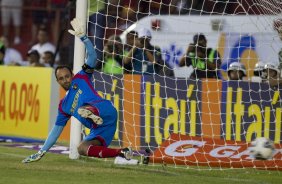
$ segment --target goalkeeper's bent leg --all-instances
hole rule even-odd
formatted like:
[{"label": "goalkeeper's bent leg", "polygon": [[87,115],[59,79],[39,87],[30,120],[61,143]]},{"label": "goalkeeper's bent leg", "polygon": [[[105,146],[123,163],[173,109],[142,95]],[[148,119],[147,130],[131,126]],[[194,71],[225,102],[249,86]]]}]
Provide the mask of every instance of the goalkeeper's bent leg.
[{"label": "goalkeeper's bent leg", "polygon": [[130,160],[131,159],[133,154],[132,155],[132,150],[131,148],[117,149],[108,148],[104,146],[98,146],[90,145],[88,149],[87,155],[91,157],[106,158],[112,157],[116,157],[119,156],[124,158],[128,160]]},{"label": "goalkeeper's bent leg", "polygon": [[90,145],[88,149],[87,155],[91,157],[105,158],[114,157],[118,156],[121,152],[121,149],[116,149],[108,148],[104,146],[98,146]]}]

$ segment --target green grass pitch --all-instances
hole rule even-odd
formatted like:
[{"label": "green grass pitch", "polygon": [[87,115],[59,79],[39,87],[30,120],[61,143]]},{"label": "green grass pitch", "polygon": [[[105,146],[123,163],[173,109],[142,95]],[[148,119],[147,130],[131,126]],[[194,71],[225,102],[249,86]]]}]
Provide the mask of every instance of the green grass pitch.
[{"label": "green grass pitch", "polygon": [[62,184],[66,183],[71,184],[96,184],[105,183],[120,184],[142,184],[146,183],[161,184],[174,184],[178,183],[183,184],[206,184],[214,183],[219,184],[230,184],[234,183],[247,184],[277,184],[282,182],[282,172],[276,171],[267,171],[251,169],[224,169],[224,170],[204,168],[201,169],[193,167],[188,168],[176,168],[172,165],[168,166],[156,165],[149,164],[148,166],[143,165],[137,166],[122,166],[113,164],[113,159],[95,159],[83,157],[83,158],[76,160],[70,160],[67,155],[48,153],[38,162],[27,164],[20,163],[28,155],[35,153],[35,151],[26,149],[9,147],[3,145],[7,143],[0,143],[0,184],[53,184],[58,183]]}]

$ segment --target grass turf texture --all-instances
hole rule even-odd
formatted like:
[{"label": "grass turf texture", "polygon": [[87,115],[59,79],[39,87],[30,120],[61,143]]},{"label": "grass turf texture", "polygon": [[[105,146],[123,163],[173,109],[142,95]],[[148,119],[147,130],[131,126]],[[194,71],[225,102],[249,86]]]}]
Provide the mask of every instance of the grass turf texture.
[{"label": "grass turf texture", "polygon": [[27,149],[8,147],[4,146],[5,143],[0,143],[0,183],[32,184],[36,184],[40,183],[44,184],[53,183],[77,183],[81,184],[92,183],[103,183],[124,184],[128,183],[132,184],[157,183],[182,183],[196,184],[211,183],[221,184],[244,183],[251,184],[260,183],[264,184],[269,183],[281,183],[282,179],[282,172],[276,171],[266,171],[251,169],[238,169],[210,170],[206,167],[199,171],[199,168],[191,167],[189,169],[168,167],[159,165],[152,165],[146,166],[142,165],[138,166],[124,166],[114,165],[112,159],[107,159],[107,162],[103,159],[95,159],[84,157],[78,160],[70,160],[67,155],[48,153],[38,162],[27,164],[20,163],[27,156],[36,152],[36,151]]}]

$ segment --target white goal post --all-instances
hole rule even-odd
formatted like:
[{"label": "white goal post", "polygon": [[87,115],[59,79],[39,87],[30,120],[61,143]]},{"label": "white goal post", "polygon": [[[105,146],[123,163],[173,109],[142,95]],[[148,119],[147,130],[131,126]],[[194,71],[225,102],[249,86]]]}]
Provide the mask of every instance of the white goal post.
[{"label": "white goal post", "polygon": [[[77,151],[78,146],[81,141],[81,132],[82,126],[80,122],[72,116],[71,120],[70,135],[70,149],[69,158],[72,159],[77,159],[79,158],[78,149]],[[75,75],[80,69],[81,71],[81,66],[83,65],[85,57],[85,49],[84,44],[78,39],[80,38],[75,38],[74,53],[74,62],[73,71]],[[86,33],[86,28],[87,16],[88,8],[87,3],[88,5],[88,0],[78,0],[80,1],[76,1],[76,18],[78,18],[83,22],[85,23],[85,31]]]}]

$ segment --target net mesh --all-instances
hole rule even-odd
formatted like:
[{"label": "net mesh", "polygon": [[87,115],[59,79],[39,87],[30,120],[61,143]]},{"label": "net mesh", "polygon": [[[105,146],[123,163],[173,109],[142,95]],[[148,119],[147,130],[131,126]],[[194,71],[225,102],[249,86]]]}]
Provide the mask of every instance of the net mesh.
[{"label": "net mesh", "polygon": [[[133,147],[137,154],[146,154],[150,150],[151,158],[150,163],[157,164],[169,164],[169,166],[202,169],[255,168],[281,170],[281,105],[279,85],[279,81],[275,79],[270,79],[270,68],[261,72],[265,75],[255,76],[256,64],[261,62],[264,69],[266,64],[273,64],[278,76],[281,72],[279,66],[279,52],[282,45],[279,36],[279,29],[282,24],[281,17],[282,3],[277,0],[201,0],[197,1],[169,0],[136,1],[126,0],[89,1],[89,8],[88,35],[92,40],[98,55],[99,64],[96,68],[100,71],[94,74],[95,88],[99,91],[100,95],[113,102],[118,111],[118,123],[112,146]],[[250,154],[249,150],[250,142],[257,137],[266,137],[274,142],[276,150],[272,158],[264,161],[254,159]],[[265,147],[258,147],[259,151],[263,152]],[[145,42],[147,37],[151,43]]]}]

